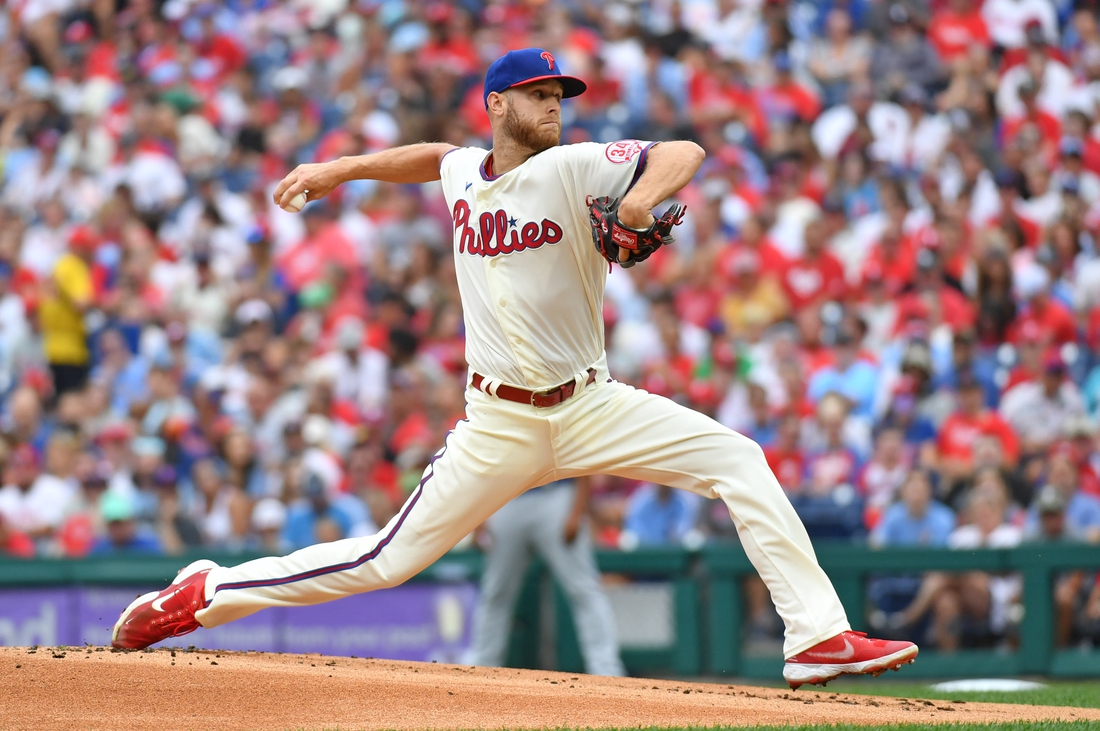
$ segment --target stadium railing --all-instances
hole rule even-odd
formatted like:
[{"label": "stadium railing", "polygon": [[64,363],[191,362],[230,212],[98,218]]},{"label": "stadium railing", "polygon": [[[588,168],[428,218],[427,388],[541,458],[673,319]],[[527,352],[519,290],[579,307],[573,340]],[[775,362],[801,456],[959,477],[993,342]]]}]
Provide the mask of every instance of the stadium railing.
[{"label": "stadium railing", "polygon": [[[1024,613],[1018,629],[1019,647],[1016,651],[969,650],[947,653],[923,650],[917,663],[905,670],[910,677],[1010,676],[1031,674],[1064,677],[1100,677],[1100,650],[1055,649],[1053,583],[1057,573],[1072,570],[1100,571],[1100,547],[1064,544],[1020,547],[1015,549],[962,551],[915,549],[872,550],[852,545],[820,544],[815,549],[856,628],[862,627],[867,608],[866,584],[871,575],[916,573],[933,570],[960,572],[979,570],[998,573],[1019,572],[1022,576]],[[756,573],[739,545],[713,544],[694,552],[675,547],[648,548],[630,552],[600,551],[596,556],[602,572],[667,585],[671,594],[673,642],[666,648],[624,649],[624,661],[632,673],[721,676],[777,679],[780,656],[748,654],[742,635],[744,613],[743,580]],[[112,556],[74,560],[46,559],[0,559],[0,588],[76,586],[154,586],[164,584],[195,555],[178,556]],[[533,561],[517,609],[508,659],[510,665],[538,667],[538,651],[547,621],[554,624],[556,668],[572,672],[584,669],[569,609],[561,590],[551,583],[544,564]],[[481,572],[482,556],[476,551],[452,551],[416,577],[414,581],[475,581]],[[204,555],[229,566],[259,554]]]},{"label": "stadium railing", "polygon": [[[866,582],[872,574],[912,574],[926,571],[1020,573],[1023,580],[1022,601],[1024,613],[1018,629],[1019,646],[1017,651],[985,650],[963,650],[948,653],[923,650],[917,662],[905,670],[910,677],[1011,676],[1032,674],[1058,676],[1100,676],[1100,651],[1055,650],[1053,579],[1058,572],[1077,569],[1100,571],[1100,547],[1068,544],[1035,545],[1002,550],[893,549],[873,550],[855,546],[822,544],[814,548],[820,563],[829,575],[853,624],[860,629],[867,606]],[[775,677],[777,657],[747,657],[741,637],[742,579],[756,572],[740,547],[707,546],[699,554],[707,579],[707,666],[710,673],[754,678]]]}]

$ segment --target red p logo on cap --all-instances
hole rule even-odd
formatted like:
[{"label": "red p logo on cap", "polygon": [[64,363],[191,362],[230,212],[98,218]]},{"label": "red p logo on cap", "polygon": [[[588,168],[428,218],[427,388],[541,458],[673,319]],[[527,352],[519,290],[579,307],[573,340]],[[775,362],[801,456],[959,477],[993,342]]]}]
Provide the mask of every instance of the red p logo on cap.
[{"label": "red p logo on cap", "polygon": [[547,51],[543,51],[540,55],[548,64],[549,70],[553,70],[555,62],[552,54]]}]

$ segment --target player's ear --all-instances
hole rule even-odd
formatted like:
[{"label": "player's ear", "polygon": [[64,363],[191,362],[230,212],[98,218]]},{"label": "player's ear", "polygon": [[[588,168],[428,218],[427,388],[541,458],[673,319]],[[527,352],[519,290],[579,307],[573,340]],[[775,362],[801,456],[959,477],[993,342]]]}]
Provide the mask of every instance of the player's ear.
[{"label": "player's ear", "polygon": [[487,110],[491,118],[503,114],[506,107],[507,101],[506,92],[490,92],[487,101]]}]

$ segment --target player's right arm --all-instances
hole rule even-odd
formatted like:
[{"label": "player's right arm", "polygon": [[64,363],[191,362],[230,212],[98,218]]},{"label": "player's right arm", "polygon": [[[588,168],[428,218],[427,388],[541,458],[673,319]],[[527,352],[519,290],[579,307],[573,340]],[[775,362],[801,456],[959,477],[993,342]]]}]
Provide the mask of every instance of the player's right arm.
[{"label": "player's right arm", "polygon": [[307,200],[312,201],[325,197],[341,184],[353,180],[368,179],[394,183],[420,183],[440,180],[440,168],[444,155],[456,147],[445,143],[417,143],[366,155],[343,157],[332,161],[299,165],[280,182],[273,195],[276,205],[284,206],[300,193],[308,191]]}]

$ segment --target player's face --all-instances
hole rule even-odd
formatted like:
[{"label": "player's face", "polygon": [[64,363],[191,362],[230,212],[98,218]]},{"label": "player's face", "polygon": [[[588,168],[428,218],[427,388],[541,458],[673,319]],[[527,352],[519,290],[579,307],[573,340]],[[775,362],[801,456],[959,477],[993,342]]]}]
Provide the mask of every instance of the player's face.
[{"label": "player's face", "polygon": [[520,145],[530,149],[534,152],[539,152],[559,144],[561,135],[561,103],[563,88],[560,82],[548,80],[525,85],[508,90],[502,129],[503,133]]}]

